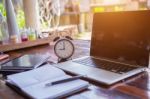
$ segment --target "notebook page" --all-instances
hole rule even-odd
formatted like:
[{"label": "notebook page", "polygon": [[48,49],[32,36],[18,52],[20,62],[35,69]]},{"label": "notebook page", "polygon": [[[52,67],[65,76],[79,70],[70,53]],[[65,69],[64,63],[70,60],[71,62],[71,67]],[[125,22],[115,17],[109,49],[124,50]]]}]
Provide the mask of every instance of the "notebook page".
[{"label": "notebook page", "polygon": [[[87,88],[89,84],[88,82],[81,80],[76,80],[68,82],[55,85],[49,86],[48,87],[44,85],[47,84],[48,82],[52,82],[50,81],[43,82],[35,85],[34,85],[22,88],[23,91],[32,98],[37,99],[55,99],[59,97],[63,96],[72,92],[79,90],[83,88]],[[58,81],[58,79],[62,79],[70,77],[71,76],[66,75],[65,76],[58,78],[57,79]],[[54,82],[56,79],[55,78],[55,80],[53,78]]]},{"label": "notebook page", "polygon": [[45,81],[47,81],[49,79],[53,79],[61,76],[66,75],[63,71],[59,69],[48,64],[46,65],[45,65],[36,69],[20,73],[7,76],[7,79],[14,83],[16,85],[21,88],[29,86],[35,84]]}]

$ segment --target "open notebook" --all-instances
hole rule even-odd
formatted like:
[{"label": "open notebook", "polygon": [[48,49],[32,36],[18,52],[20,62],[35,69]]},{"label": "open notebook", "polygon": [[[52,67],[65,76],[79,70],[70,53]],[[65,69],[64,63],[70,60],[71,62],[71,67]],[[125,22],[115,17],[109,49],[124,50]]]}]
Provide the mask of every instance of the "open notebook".
[{"label": "open notebook", "polygon": [[89,84],[88,82],[79,79],[77,80],[71,81],[64,83],[54,85],[50,86],[45,86],[47,83],[71,77],[71,76],[68,75],[63,71],[59,69],[48,64],[47,65],[40,67],[36,69],[20,73],[7,76],[7,83],[11,84],[19,88],[23,92],[31,98],[40,99],[44,99],[51,98],[49,99],[56,98],[60,98],[65,96],[70,95],[74,93],[82,90],[88,88]]}]

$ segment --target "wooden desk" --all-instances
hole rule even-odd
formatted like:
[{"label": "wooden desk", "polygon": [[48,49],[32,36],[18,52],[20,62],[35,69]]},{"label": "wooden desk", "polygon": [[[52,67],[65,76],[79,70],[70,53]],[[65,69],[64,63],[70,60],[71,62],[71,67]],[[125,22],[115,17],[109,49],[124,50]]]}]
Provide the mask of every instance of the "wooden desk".
[{"label": "wooden desk", "polygon": [[[150,99],[150,74],[148,73],[143,73],[143,74],[133,77],[123,82],[121,82],[110,87],[107,87],[101,84],[97,84],[93,82],[93,83],[89,88],[88,90],[81,92],[80,92],[69,97],[67,98],[72,99]],[[49,53],[54,57],[55,57],[53,53],[53,46],[52,46],[44,45],[46,46],[42,46],[30,48],[27,49],[10,52],[9,53],[11,57],[9,58],[13,58],[19,56],[23,54],[38,53]],[[5,82],[2,80],[0,80],[0,99],[25,99],[20,95],[18,94],[14,91],[5,85]],[[79,43],[80,42],[76,41],[77,49],[75,54],[74,57],[80,57],[84,55],[88,55],[89,53],[89,45],[90,45],[88,41],[83,41]]]}]

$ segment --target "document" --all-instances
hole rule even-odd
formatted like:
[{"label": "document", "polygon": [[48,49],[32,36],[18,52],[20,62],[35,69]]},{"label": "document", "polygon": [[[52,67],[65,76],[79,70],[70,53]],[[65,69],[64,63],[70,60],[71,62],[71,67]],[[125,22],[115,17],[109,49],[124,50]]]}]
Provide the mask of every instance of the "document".
[{"label": "document", "polygon": [[84,81],[79,79],[67,82],[54,85],[50,86],[44,86],[48,83],[64,79],[72,77],[68,75],[63,71],[62,70],[48,64],[41,67],[37,68],[33,70],[28,71],[20,73],[7,76],[7,81],[11,84],[16,86],[20,88],[22,92],[24,92],[29,97],[39,99],[44,99],[51,98],[49,99],[58,98],[72,94],[72,93],[80,91],[84,89],[88,88],[89,84],[88,82]]}]

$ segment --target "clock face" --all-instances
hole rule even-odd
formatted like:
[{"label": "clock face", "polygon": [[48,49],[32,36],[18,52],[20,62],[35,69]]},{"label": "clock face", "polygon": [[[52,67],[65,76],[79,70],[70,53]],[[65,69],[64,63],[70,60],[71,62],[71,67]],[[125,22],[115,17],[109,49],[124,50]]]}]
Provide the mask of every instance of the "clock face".
[{"label": "clock face", "polygon": [[64,59],[68,59],[69,58],[73,55],[74,51],[74,47],[73,43],[69,40],[65,39],[60,39],[62,40],[57,41],[54,47],[55,55],[56,53],[57,57]]}]

